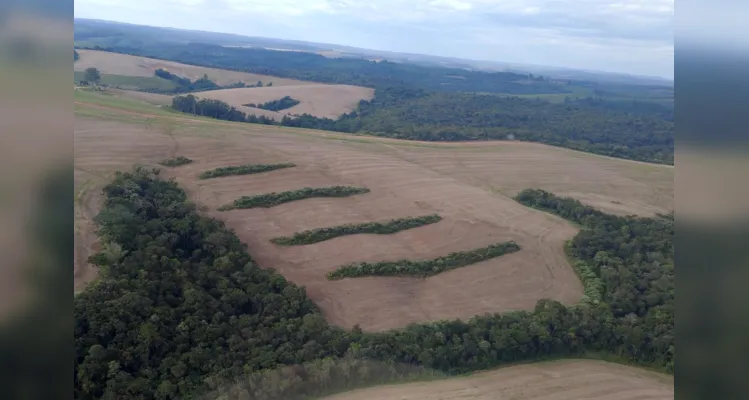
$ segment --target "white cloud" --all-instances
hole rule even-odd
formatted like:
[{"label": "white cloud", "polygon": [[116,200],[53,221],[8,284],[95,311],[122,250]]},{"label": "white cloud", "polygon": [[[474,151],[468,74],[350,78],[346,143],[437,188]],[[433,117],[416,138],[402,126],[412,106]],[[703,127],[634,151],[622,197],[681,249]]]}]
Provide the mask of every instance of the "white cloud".
[{"label": "white cloud", "polygon": [[522,63],[530,63],[672,76],[674,0],[337,0],[164,0],[157,2],[150,0],[76,0],[76,16],[194,29],[324,42],[386,50],[415,52]]}]

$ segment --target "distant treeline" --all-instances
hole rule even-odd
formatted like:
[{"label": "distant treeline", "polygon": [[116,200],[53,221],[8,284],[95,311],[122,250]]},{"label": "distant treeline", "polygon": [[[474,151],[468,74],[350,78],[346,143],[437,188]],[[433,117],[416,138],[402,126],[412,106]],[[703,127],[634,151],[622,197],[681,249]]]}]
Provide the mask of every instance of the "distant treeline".
[{"label": "distant treeline", "polygon": [[316,117],[306,114],[295,117],[286,116],[279,121],[264,117],[249,116],[225,103],[212,100],[198,100],[192,96],[176,97],[173,101],[173,108],[179,111],[220,119],[351,133],[364,133],[393,138],[434,141],[516,140],[538,142],[610,156],[664,164],[673,164],[674,135],[674,122],[655,117],[513,97],[464,93],[448,93],[430,92],[399,87],[377,90],[375,98],[370,101],[361,101],[357,110],[342,116],[337,120]]},{"label": "distant treeline", "polygon": [[[166,70],[159,68],[154,71],[154,76],[171,81],[177,86],[174,89],[166,90],[153,89],[143,90],[144,91],[166,94],[176,94],[214,90],[238,88],[244,88],[263,87],[263,82],[259,81],[255,84],[246,84],[243,82],[237,82],[233,84],[223,86],[219,85],[208,78],[206,73],[201,78],[194,81],[174,74]],[[268,82],[267,86],[272,86],[272,82]]]},{"label": "distant treeline", "polygon": [[507,72],[493,72],[471,71],[466,69],[437,67],[412,64],[349,58],[328,58],[314,53],[277,51],[255,48],[237,48],[197,43],[183,44],[145,43],[138,47],[119,46],[103,47],[93,47],[94,49],[182,62],[188,64],[234,70],[316,82],[357,85],[374,88],[406,85],[427,90],[458,92],[482,92],[524,94],[569,93],[566,83],[553,83],[543,77]]},{"label": "distant treeline", "polygon": [[272,111],[280,111],[299,105],[300,101],[292,98],[289,96],[284,96],[283,98],[259,104],[252,103],[244,104],[244,106],[258,108],[267,110]]},{"label": "distant treeline", "polygon": [[[200,215],[176,182],[161,179],[156,171],[141,168],[115,175],[114,181],[104,188],[104,208],[95,219],[102,239],[102,249],[89,260],[100,267],[100,278],[74,298],[74,399],[121,398],[176,399],[197,398],[211,390],[231,391],[229,398],[287,399],[311,380],[326,388],[340,390],[373,374],[391,379],[413,376],[415,371],[457,374],[520,362],[555,357],[577,357],[588,352],[597,352],[671,372],[675,369],[673,219],[667,218],[645,219],[605,215],[572,200],[535,190],[522,192],[517,198],[522,203],[562,215],[583,224],[583,230],[571,241],[568,251],[573,260],[590,265],[592,270],[604,283],[602,301],[566,306],[554,301],[540,299],[534,310],[482,315],[466,320],[433,321],[386,332],[364,333],[357,326],[348,331],[328,324],[302,288],[293,284],[267,266],[258,266],[234,233],[217,220]],[[387,373],[372,369],[374,361],[386,366]]]},{"label": "distant treeline", "polygon": [[586,96],[588,97],[570,99],[569,97],[565,98],[565,104],[599,109],[604,110],[617,111],[631,114],[653,116],[669,121],[674,121],[674,109],[673,104],[669,105],[659,102],[634,99],[607,99],[602,97],[598,97]]}]

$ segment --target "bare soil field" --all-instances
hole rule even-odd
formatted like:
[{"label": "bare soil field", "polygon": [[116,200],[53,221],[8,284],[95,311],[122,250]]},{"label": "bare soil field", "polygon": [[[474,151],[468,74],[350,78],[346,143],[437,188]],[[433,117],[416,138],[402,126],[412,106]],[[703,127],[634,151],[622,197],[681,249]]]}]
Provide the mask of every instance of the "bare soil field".
[{"label": "bare soil field", "polygon": [[209,78],[220,85],[227,85],[238,82],[243,82],[247,84],[254,84],[261,80],[264,84],[272,82],[274,86],[290,86],[313,85],[317,83],[242,72],[195,66],[180,63],[149,58],[102,51],[78,49],[80,59],[74,63],[74,70],[82,71],[89,67],[96,67],[103,74],[149,77],[154,76],[154,71],[160,68],[165,69],[174,74],[196,80],[207,74]]},{"label": "bare soil field", "polygon": [[173,96],[169,95],[129,90],[124,90],[111,88],[107,88],[107,92],[119,97],[141,101],[152,105],[171,106]]},{"label": "bare soil field", "polygon": [[[579,198],[602,196],[618,200],[620,206],[645,213],[670,206],[663,193],[672,192],[672,169],[654,172],[640,164],[587,155],[546,146],[521,143],[502,143],[482,146],[454,144],[446,146],[357,137],[306,130],[248,124],[217,123],[189,118],[142,116],[128,111],[116,116],[76,116],[76,168],[82,176],[106,177],[111,171],[130,168],[133,163],[151,164],[178,154],[196,160],[193,164],[163,171],[177,178],[193,199],[205,207],[206,213],[226,221],[249,246],[249,251],[262,267],[274,268],[290,280],[304,287],[331,323],[348,328],[358,324],[365,330],[378,331],[432,320],[470,317],[479,314],[532,308],[539,298],[551,298],[571,305],[580,299],[583,288],[566,260],[562,245],[578,231],[559,218],[520,205],[507,196],[530,186],[579,194]],[[425,279],[373,277],[327,281],[324,275],[342,264],[358,261],[378,261],[406,258],[425,259],[514,239],[521,247],[521,251]],[[420,215],[438,213],[445,218],[439,223],[390,235],[351,235],[308,246],[281,247],[270,243],[269,239],[307,229]],[[347,198],[302,200],[270,208],[218,212],[214,209],[241,196],[318,186],[361,185],[372,192]],[[258,174],[198,181],[199,172],[232,164],[294,162],[298,167]],[[95,214],[97,189],[108,180],[99,177],[80,193],[81,221]],[[94,237],[76,234],[79,259],[94,246]],[[85,275],[86,265],[76,264],[77,274]],[[160,125],[159,117],[170,123]]]},{"label": "bare soil field", "polygon": [[463,377],[434,381],[382,386],[352,391],[324,398],[327,400],[454,400],[491,400],[502,399],[525,400],[576,400],[581,399],[596,400],[634,400],[638,399],[665,400],[674,398],[674,378],[670,376],[626,366],[594,360],[564,360],[506,367],[495,370],[482,372]]},{"label": "bare soil field", "polygon": [[[334,119],[345,113],[353,111],[361,100],[371,100],[374,95],[374,89],[348,85],[336,85],[317,84],[311,85],[252,88],[241,88],[202,92],[195,95],[199,97],[220,100],[232,105],[249,114],[263,115],[277,119],[281,119],[284,115],[300,114],[308,114],[318,117],[325,117]],[[280,99],[285,96],[289,96],[301,102],[297,105],[288,109],[277,112],[242,106],[249,103],[259,104]]]},{"label": "bare soil field", "polygon": [[522,190],[530,187],[543,189],[561,196],[572,197],[608,213],[622,215],[653,216],[658,213],[668,213],[674,209],[673,172],[672,167],[597,156],[534,143],[509,143],[483,148],[475,148],[470,151],[453,151],[453,147],[448,147],[443,150],[392,147],[393,153],[405,160],[471,184],[509,196],[513,196]]}]

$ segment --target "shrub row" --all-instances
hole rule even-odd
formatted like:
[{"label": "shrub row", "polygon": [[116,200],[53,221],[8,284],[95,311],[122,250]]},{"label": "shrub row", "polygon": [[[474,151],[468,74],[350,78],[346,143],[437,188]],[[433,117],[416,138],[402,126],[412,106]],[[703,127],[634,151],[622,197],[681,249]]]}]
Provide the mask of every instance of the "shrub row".
[{"label": "shrub row", "polygon": [[295,167],[295,164],[289,163],[284,163],[282,164],[253,164],[233,166],[223,167],[218,168],[204,172],[199,175],[199,179],[207,179],[227,176],[236,175],[243,175],[261,173],[281,169]]},{"label": "shrub row", "polygon": [[189,164],[193,162],[194,161],[190,159],[183,156],[179,156],[177,157],[171,158],[160,161],[158,164],[169,167],[175,167],[184,165]]},{"label": "shrub row", "polygon": [[518,251],[521,247],[512,241],[494,244],[489,246],[468,251],[451,253],[446,256],[430,260],[419,260],[415,261],[407,260],[389,261],[373,263],[362,262],[345,265],[327,274],[328,280],[338,280],[348,277],[377,276],[402,276],[425,277],[432,276],[447,271]]},{"label": "shrub row", "polygon": [[359,234],[392,234],[401,231],[436,223],[443,218],[438,215],[434,214],[424,216],[396,219],[385,222],[373,222],[357,224],[348,224],[331,227],[321,228],[299,232],[290,237],[279,237],[270,240],[275,244],[288,246],[312,244],[317,243],[341,236]]},{"label": "shrub row", "polygon": [[290,96],[285,96],[279,100],[275,100],[260,104],[250,103],[244,105],[244,106],[263,109],[271,111],[281,111],[295,106],[301,103],[299,100],[291,98]]},{"label": "shrub row", "polygon": [[225,211],[235,209],[257,208],[261,207],[266,208],[274,206],[288,202],[318,197],[346,197],[358,194],[368,193],[370,189],[348,186],[331,186],[333,187],[313,188],[308,187],[298,190],[282,192],[275,192],[253,196],[244,196],[237,199],[231,204],[225,205],[218,208],[218,211]]}]

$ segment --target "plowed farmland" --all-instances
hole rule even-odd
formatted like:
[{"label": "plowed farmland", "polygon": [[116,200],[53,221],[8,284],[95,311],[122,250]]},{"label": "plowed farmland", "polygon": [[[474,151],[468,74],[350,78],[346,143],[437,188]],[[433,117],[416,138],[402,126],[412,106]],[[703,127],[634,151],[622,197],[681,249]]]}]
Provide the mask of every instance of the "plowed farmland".
[{"label": "plowed farmland", "polygon": [[665,375],[601,361],[583,360],[567,360],[509,367],[479,373],[466,377],[448,379],[440,381],[375,387],[353,391],[325,398],[327,400],[388,400],[393,399],[412,400],[489,400],[502,399],[525,400],[554,400],[603,399],[631,400],[640,399],[665,400],[674,398],[673,378]]},{"label": "plowed farmland", "polygon": [[[336,325],[374,331],[402,327],[409,323],[450,318],[467,318],[479,314],[532,308],[539,298],[551,298],[571,305],[581,299],[582,287],[563,254],[563,243],[574,236],[577,229],[561,219],[521,206],[508,196],[529,186],[553,190],[562,188],[584,200],[610,201],[628,212],[649,213],[671,209],[672,169],[594,156],[535,144],[516,143],[439,145],[346,136],[315,131],[246,124],[223,123],[176,115],[163,117],[76,104],[76,185],[79,190],[76,281],[79,286],[96,276],[85,263],[85,255],[96,245],[89,223],[98,206],[97,194],[111,172],[179,155],[193,159],[194,163],[163,172],[175,177],[206,212],[226,221],[249,246],[249,251],[261,266],[275,268],[288,279],[307,288],[308,296],[318,304],[327,320]],[[340,265],[358,261],[381,261],[405,258],[425,259],[511,240],[519,243],[521,251],[424,279],[373,277],[327,281],[324,275]],[[313,228],[431,214],[440,213],[445,219],[438,223],[389,235],[350,235],[307,246],[282,247],[272,244],[269,239]],[[241,196],[334,185],[367,187],[370,193],[344,198],[306,199],[269,208],[217,212],[216,208]],[[198,180],[197,176],[205,170],[232,165],[294,163],[297,167],[258,174]]]},{"label": "plowed farmland", "polygon": [[314,84],[314,82],[309,82],[263,75],[195,66],[169,61],[109,52],[78,49],[80,59],[74,63],[74,69],[81,72],[90,67],[95,67],[103,74],[130,76],[153,77],[156,69],[165,69],[174,74],[195,80],[207,75],[212,80],[220,85],[227,85],[242,81],[247,84],[254,84],[261,80],[265,85],[272,81],[273,86],[296,86]]},{"label": "plowed farmland", "polygon": [[[292,86],[252,88],[242,88],[211,91],[199,93],[198,97],[220,100],[232,105],[249,114],[263,115],[277,119],[290,114],[309,114],[317,117],[336,118],[345,113],[353,111],[361,100],[370,100],[374,94],[374,89],[348,85],[307,84],[298,86]],[[279,99],[285,96],[289,96],[299,101],[297,105],[288,109],[277,112],[242,106],[249,103],[260,104]]]}]

